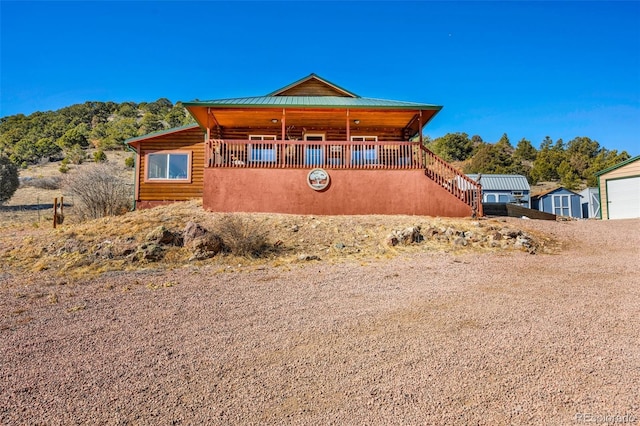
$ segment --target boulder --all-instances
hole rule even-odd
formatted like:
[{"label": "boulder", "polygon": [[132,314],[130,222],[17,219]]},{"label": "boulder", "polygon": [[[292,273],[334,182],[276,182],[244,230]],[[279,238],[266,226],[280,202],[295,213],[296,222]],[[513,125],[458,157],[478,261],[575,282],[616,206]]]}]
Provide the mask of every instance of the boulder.
[{"label": "boulder", "polygon": [[147,242],[152,243],[164,245],[172,245],[181,246],[183,242],[182,234],[173,232],[161,225],[148,233],[145,239]]},{"label": "boulder", "polygon": [[137,252],[133,255],[132,259],[136,261],[143,261],[152,262],[161,260],[164,256],[164,250],[162,246],[158,244],[154,243],[146,243],[139,246]]},{"label": "boulder", "polygon": [[416,226],[414,227],[409,227],[402,230],[395,230],[391,232],[387,238],[387,244],[394,246],[401,243],[406,245],[413,243],[420,243],[425,239],[421,233],[421,226]]},{"label": "boulder", "polygon": [[183,243],[185,246],[190,245],[193,240],[200,238],[206,235],[209,231],[198,223],[192,221],[188,221],[182,233]]},{"label": "boulder", "polygon": [[219,236],[208,231],[205,235],[195,238],[189,242],[188,247],[192,250],[193,254],[190,260],[202,260],[214,257],[216,255],[223,250],[224,246],[222,238]]},{"label": "boulder", "polygon": [[214,257],[216,255],[224,249],[224,244],[221,237],[211,232],[198,223],[190,221],[186,225],[182,233],[184,246],[189,248],[193,253],[190,260],[202,260]]}]

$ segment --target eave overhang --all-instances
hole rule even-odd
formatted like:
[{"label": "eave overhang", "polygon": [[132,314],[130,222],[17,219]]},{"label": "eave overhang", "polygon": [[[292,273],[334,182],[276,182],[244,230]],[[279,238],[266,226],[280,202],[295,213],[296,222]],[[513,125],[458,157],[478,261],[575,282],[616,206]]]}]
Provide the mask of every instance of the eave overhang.
[{"label": "eave overhang", "polygon": [[419,133],[419,122],[424,127],[442,108],[442,106],[427,104],[366,98],[352,98],[333,96],[268,96],[266,97],[221,99],[222,100],[185,102],[183,104],[201,126],[205,128],[260,127],[271,126],[278,129],[284,119],[288,125],[311,125],[316,123],[327,128],[341,128],[346,126],[347,119],[353,124],[357,120],[362,128],[409,128],[411,138]]}]

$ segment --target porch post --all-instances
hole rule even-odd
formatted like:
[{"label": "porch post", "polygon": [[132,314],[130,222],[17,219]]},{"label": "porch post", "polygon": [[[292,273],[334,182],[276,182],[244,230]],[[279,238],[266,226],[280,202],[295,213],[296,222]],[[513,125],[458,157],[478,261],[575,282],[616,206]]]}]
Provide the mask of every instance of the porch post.
[{"label": "porch post", "polygon": [[350,112],[348,108],[346,111],[346,138],[348,142],[350,139]]},{"label": "porch post", "polygon": [[204,145],[206,150],[205,155],[206,163],[208,167],[213,166],[213,157],[214,155],[211,142],[210,118],[210,106],[207,109],[207,117],[206,136],[206,140]]},{"label": "porch post", "polygon": [[286,136],[286,115],[284,107],[282,110],[281,127],[281,139],[282,141],[280,151],[280,157],[281,167],[286,167],[286,163],[285,154],[287,150],[287,148],[285,144]]},{"label": "porch post", "polygon": [[421,168],[424,167],[423,154],[423,142],[422,127],[423,129],[422,120],[422,110],[420,110],[419,113],[419,145],[420,143],[419,152],[419,164]]}]

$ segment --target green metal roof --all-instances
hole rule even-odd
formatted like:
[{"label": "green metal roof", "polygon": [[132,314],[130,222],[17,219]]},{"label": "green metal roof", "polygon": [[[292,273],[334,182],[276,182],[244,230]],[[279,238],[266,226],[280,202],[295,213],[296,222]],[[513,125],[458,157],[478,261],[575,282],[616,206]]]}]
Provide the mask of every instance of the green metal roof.
[{"label": "green metal roof", "polygon": [[337,96],[264,96],[260,97],[229,98],[216,100],[202,101],[183,102],[184,106],[229,107],[227,108],[240,107],[250,108],[253,107],[281,107],[320,108],[352,108],[407,109],[440,110],[442,106],[430,104],[425,104],[410,102],[379,99],[358,97],[354,98]]},{"label": "green metal roof", "polygon": [[196,123],[192,123],[178,127],[177,127],[155,132],[140,136],[127,139],[123,142],[126,144],[129,144],[140,141],[159,136],[173,133],[189,129],[197,128],[201,127]]},{"label": "green metal roof", "polygon": [[595,176],[599,176],[603,174],[611,171],[624,166],[628,164],[632,163],[640,159],[640,155],[630,158],[622,162],[605,169],[595,173]]}]

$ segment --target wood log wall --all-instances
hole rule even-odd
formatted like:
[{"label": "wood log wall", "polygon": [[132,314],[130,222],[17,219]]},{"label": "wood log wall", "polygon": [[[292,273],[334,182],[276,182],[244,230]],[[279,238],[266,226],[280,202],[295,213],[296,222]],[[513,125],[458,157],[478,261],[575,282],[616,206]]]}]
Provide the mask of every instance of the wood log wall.
[{"label": "wood log wall", "polygon": [[[204,132],[199,127],[156,137],[142,141],[139,153],[139,172],[138,179],[139,185],[137,201],[171,201],[186,200],[202,197],[203,189],[204,157]],[[171,182],[145,182],[146,165],[145,160],[145,155],[160,151],[192,151],[191,178],[191,183]]]},{"label": "wood log wall", "polygon": [[[212,138],[244,140],[248,139],[249,135],[276,135],[279,140],[281,137],[281,127],[241,127],[237,128],[221,128],[219,132],[216,132],[212,128]],[[350,129],[351,136],[377,136],[379,141],[407,141],[407,136],[404,134],[403,129],[393,128],[366,128],[355,126]],[[347,137],[345,128],[327,128],[321,127],[305,126],[306,133],[324,133],[326,141],[345,141]],[[300,141],[304,140],[303,133],[303,128],[296,127],[288,131],[288,137],[295,138]],[[213,136],[215,132],[219,136]]]}]

